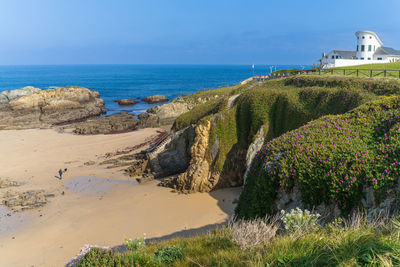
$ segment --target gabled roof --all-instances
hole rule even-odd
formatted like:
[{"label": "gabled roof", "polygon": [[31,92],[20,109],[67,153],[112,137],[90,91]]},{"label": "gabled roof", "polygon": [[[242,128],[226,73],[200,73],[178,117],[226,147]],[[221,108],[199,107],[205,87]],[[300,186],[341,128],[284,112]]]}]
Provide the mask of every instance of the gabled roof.
[{"label": "gabled roof", "polygon": [[392,49],[394,48],[384,47],[380,47],[378,48],[377,48],[374,54],[375,55],[389,55],[400,56],[400,51],[398,50]]},{"label": "gabled roof", "polygon": [[336,54],[340,56],[344,59],[353,59],[351,58],[356,57],[356,51],[344,50],[334,50],[330,52]]},{"label": "gabled roof", "polygon": [[357,38],[360,34],[364,33],[373,35],[378,41],[381,46],[383,45],[383,43],[379,36],[374,32],[365,30],[360,31],[356,32],[355,36],[356,35]]}]

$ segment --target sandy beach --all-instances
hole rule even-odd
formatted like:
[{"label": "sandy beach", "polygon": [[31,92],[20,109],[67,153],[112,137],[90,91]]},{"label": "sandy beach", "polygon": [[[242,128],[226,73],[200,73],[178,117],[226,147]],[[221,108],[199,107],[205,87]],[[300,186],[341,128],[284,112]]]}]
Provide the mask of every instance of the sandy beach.
[{"label": "sandy beach", "polygon": [[[145,142],[151,137],[157,136],[157,129],[148,128],[133,132],[113,135],[80,136],[48,129],[44,130],[11,130],[0,131],[0,177],[24,184],[11,189],[16,191],[41,190],[56,196],[48,199],[48,204],[38,208],[16,212],[6,211],[3,205],[0,211],[0,266],[63,266],[86,244],[109,246],[122,245],[124,238],[139,237],[146,233],[148,238],[165,237],[178,233],[185,234],[197,229],[224,222],[233,212],[234,207],[231,201],[240,193],[238,188],[221,190],[210,193],[198,193],[189,195],[173,193],[170,189],[157,186],[157,180],[140,186],[131,178],[124,175],[122,167],[110,169],[98,164],[105,159],[106,153],[113,153]],[[56,178],[59,169],[67,169],[61,180]],[[93,166],[83,164],[91,161],[96,163]]]}]

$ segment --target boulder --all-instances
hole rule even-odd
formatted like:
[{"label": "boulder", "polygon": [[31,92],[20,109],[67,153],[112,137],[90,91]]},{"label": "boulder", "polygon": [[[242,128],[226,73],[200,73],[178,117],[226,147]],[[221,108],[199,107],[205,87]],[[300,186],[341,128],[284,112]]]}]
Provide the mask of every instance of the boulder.
[{"label": "boulder", "polygon": [[0,129],[18,129],[41,128],[49,128],[55,125],[63,124],[81,120],[105,113],[104,101],[99,98],[99,93],[90,89],[79,87],[67,87],[43,90],[31,87],[25,87],[25,88],[2,93],[2,101],[5,102],[5,95],[9,99],[7,103],[0,105]]},{"label": "boulder", "polygon": [[120,105],[133,105],[138,103],[140,103],[135,100],[131,99],[121,99],[119,100],[114,100],[114,102],[118,103]]},{"label": "boulder", "polygon": [[83,135],[104,134],[108,134],[125,132],[132,131],[136,129],[138,124],[138,121],[133,115],[126,112],[114,114],[107,116],[90,118],[82,122],[72,124],[73,129],[74,128],[73,132],[77,134]]},{"label": "boulder", "polygon": [[167,102],[169,99],[166,97],[162,95],[152,95],[154,96],[149,96],[142,99],[142,101],[143,101],[150,104],[156,103]]},{"label": "boulder", "polygon": [[144,113],[138,115],[140,122],[140,127],[145,128],[158,127],[164,125],[169,125],[173,124],[177,117],[184,113],[189,111],[193,107],[189,104],[184,102],[177,102],[173,101],[173,102],[159,106],[156,106],[149,109]]}]

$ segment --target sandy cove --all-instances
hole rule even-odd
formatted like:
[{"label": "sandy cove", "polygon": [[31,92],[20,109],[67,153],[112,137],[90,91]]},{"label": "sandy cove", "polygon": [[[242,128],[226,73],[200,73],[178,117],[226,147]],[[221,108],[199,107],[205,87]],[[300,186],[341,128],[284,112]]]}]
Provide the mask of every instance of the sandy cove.
[{"label": "sandy cove", "polygon": [[[231,201],[240,193],[238,188],[221,190],[210,193],[199,193],[188,195],[174,193],[168,188],[158,187],[156,181],[142,185],[138,185],[122,173],[121,169],[108,169],[101,165],[85,166],[85,162],[92,161],[99,162],[103,160],[106,153],[114,152],[143,143],[152,136],[156,136],[159,129],[148,128],[133,132],[114,135],[81,136],[57,132],[53,130],[14,130],[0,131],[0,177],[24,183],[23,185],[14,189],[20,191],[44,189],[48,193],[55,193],[55,198],[48,198],[49,203],[43,207],[14,213],[9,216],[5,213],[0,212],[0,266],[64,266],[70,258],[76,255],[85,244],[93,244],[107,246],[115,246],[123,243],[124,238],[141,236],[146,232],[147,238],[169,236],[175,233],[185,234],[197,229],[224,222],[233,212],[234,207]],[[61,181],[55,178],[61,168],[68,168]]]}]

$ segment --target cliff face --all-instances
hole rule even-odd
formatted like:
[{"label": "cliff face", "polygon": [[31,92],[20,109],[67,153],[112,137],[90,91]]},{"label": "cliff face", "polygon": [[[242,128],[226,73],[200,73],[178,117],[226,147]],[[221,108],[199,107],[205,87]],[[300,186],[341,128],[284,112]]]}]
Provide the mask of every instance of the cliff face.
[{"label": "cliff face", "polygon": [[99,93],[92,90],[80,87],[69,87],[43,90],[29,87],[22,90],[15,90],[1,93],[2,101],[0,104],[0,129],[17,129],[40,128],[48,128],[53,125],[80,120],[105,113],[104,101],[99,98]]}]

